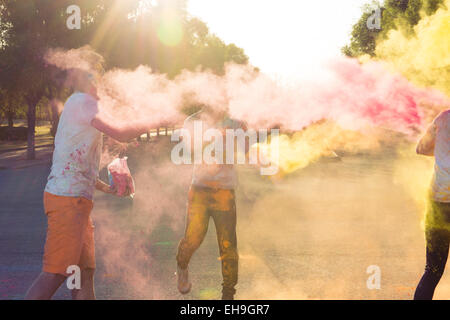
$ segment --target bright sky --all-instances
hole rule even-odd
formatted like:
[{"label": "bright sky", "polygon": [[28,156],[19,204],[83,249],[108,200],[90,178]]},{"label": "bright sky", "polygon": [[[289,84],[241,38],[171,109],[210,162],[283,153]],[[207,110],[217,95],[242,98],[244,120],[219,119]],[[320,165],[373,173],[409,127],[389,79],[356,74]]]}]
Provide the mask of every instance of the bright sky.
[{"label": "bright sky", "polygon": [[188,0],[188,10],[191,15],[199,17],[207,23],[212,33],[216,34],[227,43],[234,43],[244,49],[252,64],[260,68],[263,72],[283,78],[299,77],[313,74],[315,69],[330,58],[341,54],[340,50],[349,40],[352,25],[358,20],[362,12],[362,7],[370,0],[225,0]]}]

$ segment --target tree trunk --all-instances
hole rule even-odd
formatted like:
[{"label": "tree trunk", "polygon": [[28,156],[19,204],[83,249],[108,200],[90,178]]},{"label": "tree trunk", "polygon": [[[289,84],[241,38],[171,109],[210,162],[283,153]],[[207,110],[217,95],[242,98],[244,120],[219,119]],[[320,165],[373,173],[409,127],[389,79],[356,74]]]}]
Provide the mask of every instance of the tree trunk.
[{"label": "tree trunk", "polygon": [[28,102],[28,106],[27,119],[28,127],[27,148],[27,159],[30,160],[34,160],[35,158],[35,136],[36,114],[36,109],[37,103],[32,102]]},{"label": "tree trunk", "polygon": [[10,112],[7,115],[8,123],[8,127],[12,128],[14,125],[14,113]]}]

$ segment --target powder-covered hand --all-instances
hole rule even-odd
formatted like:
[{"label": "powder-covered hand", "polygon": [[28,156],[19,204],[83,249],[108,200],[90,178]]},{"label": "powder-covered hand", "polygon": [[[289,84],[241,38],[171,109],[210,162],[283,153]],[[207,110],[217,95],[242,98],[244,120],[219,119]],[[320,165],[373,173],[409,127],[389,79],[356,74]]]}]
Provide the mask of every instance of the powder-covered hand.
[{"label": "powder-covered hand", "polygon": [[118,158],[112,161],[108,166],[108,170],[111,188],[115,190],[115,195],[122,197],[129,197],[127,196],[133,197],[135,190],[134,186],[134,182],[127,164],[127,157],[122,158]]}]

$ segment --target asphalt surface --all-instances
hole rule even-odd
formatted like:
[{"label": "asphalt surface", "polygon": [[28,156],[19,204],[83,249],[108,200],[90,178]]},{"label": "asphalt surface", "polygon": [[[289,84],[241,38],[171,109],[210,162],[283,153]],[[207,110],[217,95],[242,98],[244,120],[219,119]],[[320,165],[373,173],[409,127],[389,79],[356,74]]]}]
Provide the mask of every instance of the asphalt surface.
[{"label": "asphalt surface", "polygon": [[[379,156],[344,157],[341,161],[316,163],[287,177],[270,180],[259,176],[253,169],[243,169],[240,173],[240,187],[238,193],[238,237],[240,257],[240,269],[237,299],[411,299],[416,285],[423,271],[425,255],[423,231],[420,226],[423,208],[409,192],[408,185],[413,186],[415,166],[406,167],[418,159],[399,163],[412,173],[403,181],[398,172],[399,160],[391,156]],[[135,172],[137,192],[134,202],[96,193],[94,210],[92,214],[96,227],[97,270],[96,277],[96,295],[100,299],[220,299],[221,274],[213,223],[204,242],[191,261],[190,269],[193,286],[192,292],[184,297],[177,293],[175,279],[175,257],[177,244],[183,233],[185,204],[190,168],[178,168],[162,163],[150,163]],[[43,210],[42,195],[50,165],[37,163],[29,168],[0,170],[0,299],[22,299],[28,287],[40,272],[46,228],[46,218]],[[381,271],[381,288],[372,290],[367,288],[367,267],[377,265]],[[436,292],[436,299],[450,299],[450,277],[448,269]],[[63,285],[54,299],[70,299],[70,293]]]}]

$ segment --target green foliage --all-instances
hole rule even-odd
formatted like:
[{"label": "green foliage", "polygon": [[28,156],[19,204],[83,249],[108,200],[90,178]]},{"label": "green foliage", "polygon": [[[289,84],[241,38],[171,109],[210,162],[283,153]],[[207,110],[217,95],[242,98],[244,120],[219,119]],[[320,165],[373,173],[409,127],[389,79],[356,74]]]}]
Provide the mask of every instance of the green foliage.
[{"label": "green foliage", "polygon": [[23,102],[23,100],[20,95],[13,93],[15,92],[10,92],[0,88],[0,123],[6,120],[8,122],[8,126],[13,126],[13,120],[20,117],[24,118],[26,115],[26,107]]},{"label": "green foliage", "polygon": [[373,56],[375,51],[376,43],[376,39],[378,35],[379,31],[375,29],[371,31],[367,26],[367,21],[373,12],[371,11],[366,11],[359,20],[353,27],[350,44],[344,47],[342,51],[345,55],[353,57],[360,56],[366,54]]},{"label": "green foliage", "polygon": [[[104,56],[109,68],[116,67],[132,69],[142,64],[150,66],[156,72],[165,73],[172,77],[180,73],[183,69],[194,70],[198,68],[209,69],[219,74],[223,71],[223,67],[226,62],[231,61],[238,63],[248,63],[248,58],[241,49],[232,44],[227,45],[218,37],[210,33],[206,24],[198,18],[193,18],[188,16],[185,9],[185,1],[167,0],[154,4],[150,4],[143,10],[134,14],[132,21],[123,15],[116,17],[114,24],[108,25],[108,36],[102,35],[102,27],[99,27],[90,42],[96,50]],[[181,38],[170,45],[160,38],[171,36],[171,32],[181,33]]]},{"label": "green foliage", "polygon": [[427,15],[431,15],[435,13],[442,4],[443,6],[444,1],[442,0],[425,0],[424,2],[424,6],[425,12]]},{"label": "green foliage", "polygon": [[[105,58],[107,68],[134,68],[140,65],[149,65],[155,72],[166,73],[172,78],[183,70],[210,69],[218,74],[222,73],[226,62],[231,61],[244,64],[248,62],[248,58],[242,49],[233,44],[227,45],[218,37],[210,33],[205,23],[198,19],[189,17],[186,11],[186,0],[162,0],[156,1],[124,0],[0,0],[0,90],[5,91],[9,94],[20,97],[21,105],[26,104],[29,130],[29,145],[31,150],[34,144],[34,131],[37,105],[42,115],[47,112],[44,106],[50,100],[67,94],[56,76],[58,72],[55,68],[46,64],[43,58],[49,48],[78,48],[89,44]],[[81,8],[82,17],[80,30],[69,30],[66,26],[68,15],[65,9],[74,4]],[[15,114],[20,104],[12,104]]]},{"label": "green foliage", "polygon": [[[375,55],[376,41],[380,39],[386,38],[391,30],[401,27],[402,31],[408,36],[414,36],[414,28],[419,22],[421,18],[421,14],[431,15],[435,13],[440,6],[444,4],[444,0],[385,0],[383,6],[374,1],[371,5],[367,5],[360,19],[353,27],[351,35],[350,44],[342,48],[342,53],[348,56],[355,57],[367,54],[373,56]],[[366,24],[368,19],[371,15],[373,6],[378,6],[382,8],[381,30],[369,30]]]}]

